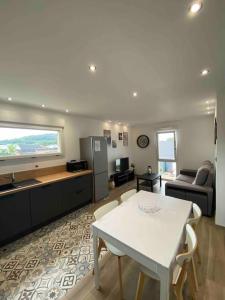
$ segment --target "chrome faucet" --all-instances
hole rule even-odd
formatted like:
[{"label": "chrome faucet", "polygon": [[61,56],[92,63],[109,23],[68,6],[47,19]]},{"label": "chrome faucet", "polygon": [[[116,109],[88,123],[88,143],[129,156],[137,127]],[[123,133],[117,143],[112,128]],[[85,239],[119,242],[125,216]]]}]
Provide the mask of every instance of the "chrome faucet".
[{"label": "chrome faucet", "polygon": [[6,176],[1,176],[6,179],[10,179],[12,184],[15,183],[16,179],[15,174],[13,171],[11,174]]},{"label": "chrome faucet", "polygon": [[16,181],[15,174],[13,171],[11,174],[11,183],[14,183]]}]

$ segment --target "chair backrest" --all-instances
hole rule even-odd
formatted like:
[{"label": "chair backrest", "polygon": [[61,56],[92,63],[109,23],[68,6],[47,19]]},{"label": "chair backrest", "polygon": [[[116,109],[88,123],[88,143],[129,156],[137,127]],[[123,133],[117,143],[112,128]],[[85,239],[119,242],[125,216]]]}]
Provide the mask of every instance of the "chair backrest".
[{"label": "chair backrest", "polygon": [[107,213],[109,212],[113,209],[119,205],[119,204],[118,200],[113,200],[115,201],[109,202],[109,203],[102,206],[95,211],[94,214],[95,219],[97,220],[99,219]]},{"label": "chair backrest", "polygon": [[187,248],[187,252],[183,253],[180,254],[176,256],[176,260],[179,265],[182,266],[185,262],[189,262],[193,256],[194,253],[197,247],[197,240],[195,232],[191,225],[187,224],[186,225],[186,236]]},{"label": "chair backrest", "polygon": [[127,200],[128,199],[137,192],[136,189],[132,189],[124,193],[120,196],[121,201],[123,202]]},{"label": "chair backrest", "polygon": [[195,229],[199,222],[201,218],[202,214],[202,212],[200,208],[197,204],[193,203],[193,218],[189,218],[187,223],[193,226],[194,228]]}]

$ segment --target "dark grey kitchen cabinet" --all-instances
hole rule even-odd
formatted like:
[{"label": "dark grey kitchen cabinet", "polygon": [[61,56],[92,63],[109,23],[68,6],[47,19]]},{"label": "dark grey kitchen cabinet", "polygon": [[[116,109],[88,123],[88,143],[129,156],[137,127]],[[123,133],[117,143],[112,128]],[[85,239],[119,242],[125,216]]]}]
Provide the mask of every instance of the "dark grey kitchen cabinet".
[{"label": "dark grey kitchen cabinet", "polygon": [[63,192],[64,190],[63,196],[61,202],[61,210],[63,213],[79,207],[84,205],[92,201],[93,194],[92,187],[92,175],[85,175],[87,176],[83,176],[64,181],[63,184]]},{"label": "dark grey kitchen cabinet", "polygon": [[32,187],[24,191],[20,191],[4,196],[0,196],[0,245],[12,240],[23,234],[31,231],[42,225],[51,221],[59,216],[77,208],[85,205],[91,202],[93,194],[92,189],[92,176],[91,174],[56,182],[36,187]]},{"label": "dark grey kitchen cabinet", "polygon": [[42,187],[35,188],[30,190],[30,199],[31,217],[31,221],[32,227],[46,222],[49,221],[54,218],[61,213],[60,208],[60,203],[63,193],[63,186],[62,182],[57,182],[59,183],[53,183],[41,186]]},{"label": "dark grey kitchen cabinet", "polygon": [[0,242],[2,242],[14,237],[15,237],[19,234],[26,232],[31,226],[30,208],[29,197],[29,190],[11,194],[0,197]]}]

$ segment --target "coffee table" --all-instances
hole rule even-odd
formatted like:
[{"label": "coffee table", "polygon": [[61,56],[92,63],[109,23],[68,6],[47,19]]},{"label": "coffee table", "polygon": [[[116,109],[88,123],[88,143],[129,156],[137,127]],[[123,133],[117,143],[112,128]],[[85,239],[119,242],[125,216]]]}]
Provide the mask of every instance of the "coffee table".
[{"label": "coffee table", "polygon": [[[150,173],[152,174],[144,173],[146,174],[138,175],[137,176],[137,193],[140,189],[140,185],[143,186],[149,187],[150,185],[151,189],[151,192],[153,192],[153,187],[157,182],[159,179],[160,183],[160,187],[162,186],[162,182],[161,175],[158,173]],[[139,180],[143,180],[145,181],[140,184]]]}]

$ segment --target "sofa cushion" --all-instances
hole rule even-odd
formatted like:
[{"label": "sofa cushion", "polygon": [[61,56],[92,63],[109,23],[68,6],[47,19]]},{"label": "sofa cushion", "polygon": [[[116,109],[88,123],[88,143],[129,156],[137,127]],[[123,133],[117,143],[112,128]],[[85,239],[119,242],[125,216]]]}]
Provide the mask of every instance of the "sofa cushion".
[{"label": "sofa cushion", "polygon": [[211,166],[212,165],[211,161],[207,160],[206,160],[202,162],[202,167],[203,165],[207,165]]},{"label": "sofa cushion", "polygon": [[191,176],[185,175],[180,174],[180,176],[179,174],[176,178],[176,180],[183,181],[189,183],[193,183],[193,182],[195,179],[196,178]]},{"label": "sofa cushion", "polygon": [[193,183],[194,185],[198,185],[203,186],[206,182],[210,171],[210,167],[212,167],[208,165],[204,165],[200,167],[197,172],[195,179]]},{"label": "sofa cushion", "polygon": [[196,185],[185,182],[180,181],[176,180],[174,181],[170,181],[166,182],[165,187],[166,185],[166,189],[180,189],[188,191],[193,191],[202,193],[206,193],[207,194],[214,190],[211,187]]}]

